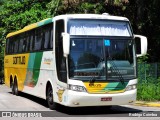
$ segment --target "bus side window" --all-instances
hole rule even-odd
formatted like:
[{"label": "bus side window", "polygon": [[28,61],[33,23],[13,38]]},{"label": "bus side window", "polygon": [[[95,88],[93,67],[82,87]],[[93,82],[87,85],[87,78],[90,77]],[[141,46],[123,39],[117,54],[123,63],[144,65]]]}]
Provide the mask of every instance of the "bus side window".
[{"label": "bus side window", "polygon": [[67,83],[67,78],[66,63],[66,59],[63,55],[63,51],[62,40],[62,32],[64,32],[64,22],[63,20],[59,20],[57,21],[56,22],[56,27],[55,34],[55,38],[56,46],[55,44],[56,50],[55,48],[56,57],[56,61],[57,75],[59,80],[63,82]]},{"label": "bus side window", "polygon": [[18,51],[19,43],[18,45],[19,42],[16,36],[14,39],[14,47],[13,45],[14,49],[13,53],[14,51],[14,53],[18,53]]},{"label": "bus side window", "polygon": [[53,24],[50,24],[46,26],[44,30],[44,47],[45,51],[47,49],[52,49],[53,47]]},{"label": "bus side window", "polygon": [[43,34],[41,26],[39,29],[38,27],[35,31],[35,39],[34,50],[36,51],[41,50],[42,44]]},{"label": "bus side window", "polygon": [[14,49],[14,44],[13,40],[14,42],[13,38],[14,37],[10,38],[9,49],[9,53],[12,54]]},{"label": "bus side window", "polygon": [[25,52],[29,52],[29,48],[30,42],[29,43],[30,39],[30,37],[27,31],[26,36],[26,43]]},{"label": "bus side window", "polygon": [[32,52],[34,51],[34,30],[30,30],[32,31],[29,31],[29,37],[30,35],[29,40],[29,51]]},{"label": "bus side window", "polygon": [[49,48],[52,49],[53,47],[53,24],[50,29],[50,35]]},{"label": "bus side window", "polygon": [[48,26],[47,26],[44,31],[45,32],[44,35],[44,48],[45,50],[48,49],[50,36],[49,37],[50,32],[49,31]]},{"label": "bus side window", "polygon": [[24,39],[24,35],[20,36],[22,37],[18,37],[19,41],[19,48],[18,52],[21,53],[23,52],[23,45]]},{"label": "bus side window", "polygon": [[9,48],[8,50],[9,46],[9,38],[7,38],[6,42],[6,46],[5,53],[8,54],[9,54],[9,50],[8,52]]}]

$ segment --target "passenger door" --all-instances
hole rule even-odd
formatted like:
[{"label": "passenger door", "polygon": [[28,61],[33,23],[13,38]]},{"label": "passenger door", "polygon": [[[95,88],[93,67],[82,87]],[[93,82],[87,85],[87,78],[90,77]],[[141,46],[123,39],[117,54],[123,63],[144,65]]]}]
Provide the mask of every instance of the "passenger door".
[{"label": "passenger door", "polygon": [[55,54],[56,66],[57,76],[58,80],[56,82],[59,87],[60,85],[60,89],[66,89],[67,87],[67,76],[66,63],[66,59],[63,55],[63,48],[62,33],[64,32],[65,26],[64,20],[57,20],[55,26]]}]

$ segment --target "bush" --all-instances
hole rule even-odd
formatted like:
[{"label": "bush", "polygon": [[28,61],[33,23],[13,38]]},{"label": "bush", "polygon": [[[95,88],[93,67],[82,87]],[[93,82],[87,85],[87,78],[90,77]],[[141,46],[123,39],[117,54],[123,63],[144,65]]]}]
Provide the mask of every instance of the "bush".
[{"label": "bush", "polygon": [[160,64],[158,63],[147,63],[142,62],[138,63],[138,87],[137,98],[138,100],[149,101],[156,101],[160,100],[160,78],[157,78],[160,76],[159,72],[160,74]]},{"label": "bush", "polygon": [[160,99],[160,83],[156,84],[152,83],[141,83],[143,84],[139,84],[138,87],[137,98],[138,100],[147,101],[159,101]]}]

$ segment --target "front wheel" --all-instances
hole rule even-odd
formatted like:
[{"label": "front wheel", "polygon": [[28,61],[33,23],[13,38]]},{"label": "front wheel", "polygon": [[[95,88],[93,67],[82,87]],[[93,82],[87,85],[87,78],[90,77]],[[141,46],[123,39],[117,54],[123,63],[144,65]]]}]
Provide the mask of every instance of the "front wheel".
[{"label": "front wheel", "polygon": [[53,91],[51,86],[49,86],[47,90],[47,102],[50,109],[52,110],[56,109],[56,104],[53,99]]}]

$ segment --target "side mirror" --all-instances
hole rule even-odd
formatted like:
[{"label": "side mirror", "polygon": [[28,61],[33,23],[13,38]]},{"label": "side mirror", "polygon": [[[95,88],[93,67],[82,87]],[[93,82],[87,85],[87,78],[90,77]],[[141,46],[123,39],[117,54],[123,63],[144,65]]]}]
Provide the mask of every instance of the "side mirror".
[{"label": "side mirror", "polygon": [[67,56],[70,52],[70,35],[67,33],[62,33],[63,41],[63,51],[64,57],[68,57]]},{"label": "side mirror", "polygon": [[138,35],[134,35],[136,45],[137,57],[140,57],[147,54],[147,46],[148,46],[147,42],[147,38],[144,36]]}]

